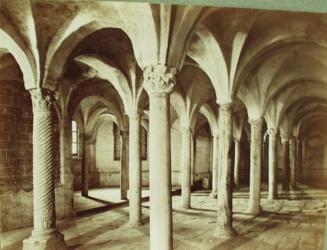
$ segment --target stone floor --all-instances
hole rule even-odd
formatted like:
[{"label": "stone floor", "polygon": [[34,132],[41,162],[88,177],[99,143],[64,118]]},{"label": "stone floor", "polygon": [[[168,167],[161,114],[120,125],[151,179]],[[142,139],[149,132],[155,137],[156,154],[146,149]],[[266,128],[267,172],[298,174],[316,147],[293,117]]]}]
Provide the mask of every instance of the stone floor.
[{"label": "stone floor", "polygon": [[[246,189],[235,192],[233,201],[234,209],[234,226],[239,235],[229,239],[218,239],[213,237],[216,219],[216,201],[209,197],[207,191],[197,191],[192,194],[192,209],[186,210],[181,209],[181,199],[178,195],[173,197],[174,243],[174,249],[186,250],[191,249],[250,249],[279,249],[283,250],[292,249],[301,249],[305,250],[316,249],[323,249],[324,241],[325,217],[327,209],[327,194],[325,190],[315,189],[301,184],[298,191],[293,191],[288,194],[283,194],[278,200],[270,201],[266,199],[267,193],[262,191],[262,207],[264,211],[260,216],[253,217],[245,213],[248,201],[248,194]],[[59,228],[64,234],[69,249],[98,249],[149,249],[149,203],[144,201],[142,210],[144,217],[144,225],[137,228],[128,227],[128,207],[118,207],[98,214],[78,216],[73,219],[58,222]],[[2,234],[3,249],[21,249],[21,240],[27,237],[30,232],[31,228],[25,228]]]},{"label": "stone floor", "polygon": [[[82,211],[95,209],[97,208],[111,206],[123,204],[127,204],[126,200],[122,200],[121,197],[119,188],[113,187],[109,187],[111,188],[104,188],[90,189],[87,197],[82,196],[80,191],[74,192],[74,208],[76,212],[80,212]],[[142,192],[142,197],[144,198],[149,196],[149,190],[147,189],[143,189]],[[127,197],[129,197],[128,194]]]}]

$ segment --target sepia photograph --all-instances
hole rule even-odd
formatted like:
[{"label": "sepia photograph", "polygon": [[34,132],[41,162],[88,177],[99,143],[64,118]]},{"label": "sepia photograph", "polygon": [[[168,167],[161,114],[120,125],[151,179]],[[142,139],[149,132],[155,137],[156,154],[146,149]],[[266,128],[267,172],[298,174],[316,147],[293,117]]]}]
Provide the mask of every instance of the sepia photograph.
[{"label": "sepia photograph", "polygon": [[165,1],[45,0],[0,0],[0,250],[253,250],[327,250],[326,216],[327,212],[327,1],[260,0]]}]

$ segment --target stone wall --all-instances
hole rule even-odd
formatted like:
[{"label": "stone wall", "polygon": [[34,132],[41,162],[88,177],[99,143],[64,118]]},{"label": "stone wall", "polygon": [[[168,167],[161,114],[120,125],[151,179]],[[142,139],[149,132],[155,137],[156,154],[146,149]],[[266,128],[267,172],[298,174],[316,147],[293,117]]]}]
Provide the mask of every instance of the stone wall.
[{"label": "stone wall", "polygon": [[[1,81],[0,84],[0,212],[1,216],[0,231],[6,231],[18,228],[32,225],[33,214],[32,171],[32,151],[33,147],[32,142],[33,120],[32,106],[30,94],[26,91],[22,82],[11,82]],[[54,154],[55,160],[56,171],[57,182],[59,179],[59,136],[57,126],[54,126],[55,137],[54,135],[55,150]],[[23,214],[25,216],[18,216]]]},{"label": "stone wall", "polygon": [[200,186],[204,188],[209,188],[209,184],[211,176],[211,172],[212,166],[211,167],[212,159],[211,161],[212,155],[212,144],[211,139],[210,141],[211,136],[208,130],[204,125],[198,132],[195,139],[195,147],[194,170],[194,181]]},{"label": "stone wall", "polygon": [[326,130],[327,123],[318,125],[307,134],[306,147],[306,158],[303,170],[304,181],[311,183],[318,186],[327,187],[327,139]]}]

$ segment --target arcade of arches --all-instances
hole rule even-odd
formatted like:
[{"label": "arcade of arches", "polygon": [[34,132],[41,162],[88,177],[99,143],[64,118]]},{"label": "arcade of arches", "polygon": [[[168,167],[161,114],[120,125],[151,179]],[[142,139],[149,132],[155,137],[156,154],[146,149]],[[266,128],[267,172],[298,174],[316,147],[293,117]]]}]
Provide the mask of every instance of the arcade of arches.
[{"label": "arcade of arches", "polygon": [[[255,249],[247,245],[257,235],[265,234],[266,239],[252,243],[260,249],[319,249],[323,245],[324,215],[327,205],[324,189],[327,181],[327,16],[323,14],[227,8],[96,1],[0,0],[0,215],[1,249],[98,249],[97,244],[85,245],[90,240],[82,237],[87,227],[76,227],[89,218],[92,229],[104,219],[106,227],[94,230],[93,240],[108,229],[112,238],[99,244],[105,249],[144,249],[159,250],[180,249],[230,249],[232,244],[238,244],[234,249]],[[117,196],[121,207],[87,215],[87,210],[81,217],[76,210],[78,200],[85,203],[101,199],[90,196],[96,191],[107,192],[109,208],[111,203],[109,193]],[[280,238],[276,236],[288,223],[279,225],[276,221],[287,216],[289,223],[297,223]],[[25,232],[24,237],[17,236],[21,229]],[[179,228],[179,223],[189,223],[183,228]],[[100,219],[92,221],[93,216],[101,215]],[[9,245],[14,237],[18,241],[13,245]],[[144,194],[149,194],[149,200],[143,199]],[[293,248],[282,244],[290,244],[295,241]],[[84,239],[76,244],[78,236]],[[193,242],[201,237],[207,240]],[[177,230],[183,231],[183,237],[178,234]],[[249,225],[256,230],[245,229]],[[69,231],[72,226],[76,235]]]}]

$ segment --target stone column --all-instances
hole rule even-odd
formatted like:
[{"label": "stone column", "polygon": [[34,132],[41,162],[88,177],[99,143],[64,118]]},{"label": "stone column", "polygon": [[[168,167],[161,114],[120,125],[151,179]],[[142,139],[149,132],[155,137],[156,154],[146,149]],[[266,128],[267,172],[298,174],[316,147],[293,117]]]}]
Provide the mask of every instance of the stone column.
[{"label": "stone column", "polygon": [[195,180],[194,171],[195,157],[195,153],[194,140],[195,142],[193,135],[191,137],[191,188],[194,184],[194,178]]},{"label": "stone column", "polygon": [[217,183],[218,177],[218,172],[219,154],[219,144],[218,135],[214,134],[216,135],[213,135],[213,158],[212,165],[213,163],[212,170],[212,190],[210,196],[213,198],[217,198],[217,193],[218,181]]},{"label": "stone column", "polygon": [[175,76],[176,70],[169,68],[164,65],[147,66],[144,71],[144,87],[148,94],[149,98],[149,144],[150,152],[149,156],[150,184],[150,250],[170,250],[173,248],[172,225],[171,180],[171,169],[170,116],[170,94],[173,90],[175,83]]},{"label": "stone column", "polygon": [[220,174],[218,176],[218,193],[219,191],[217,202],[217,224],[215,232],[215,237],[229,237],[235,234],[232,225],[232,147],[232,107],[231,103],[229,103],[220,105],[219,114],[219,140],[220,162],[219,166],[220,170]]},{"label": "stone column", "polygon": [[302,157],[303,159],[302,152],[302,140],[298,138],[297,139],[297,171],[298,181],[302,181],[302,174],[303,176],[302,167]]},{"label": "stone column", "polygon": [[282,184],[282,191],[289,191],[289,137],[284,135],[284,136],[281,137],[282,149],[282,173],[283,177]]},{"label": "stone column", "polygon": [[53,123],[50,105],[51,101],[51,96],[43,94],[41,89],[35,89],[30,91],[32,97],[33,111],[33,221],[34,227],[31,236],[23,241],[23,250],[29,250],[66,249],[66,246],[63,235],[57,231],[56,224],[55,201],[54,165],[53,164]]},{"label": "stone column", "polygon": [[72,140],[71,121],[64,115],[60,122],[60,182],[64,189],[64,198],[63,196],[64,201],[62,205],[64,206],[64,216],[66,217],[73,216],[74,212],[73,207],[73,184],[72,161]]},{"label": "stone column", "polygon": [[304,177],[305,179],[304,171],[306,168],[306,144],[305,139],[302,139],[302,169],[301,167],[302,173],[302,178],[303,182],[305,180]]},{"label": "stone column", "polygon": [[83,138],[83,144],[82,142],[83,147],[82,152],[82,162],[81,181],[81,192],[82,196],[88,196],[89,185],[88,184],[89,177],[88,160],[87,151],[88,153],[88,146],[89,140],[92,138],[88,135],[85,135]]},{"label": "stone column", "polygon": [[128,163],[128,132],[126,131],[120,131],[121,139],[121,147],[120,154],[121,152],[120,159],[121,172],[120,177],[120,189],[121,199],[123,200],[127,200],[127,192],[129,184]]},{"label": "stone column", "polygon": [[235,138],[234,139],[234,183],[236,188],[239,188],[240,186],[240,162],[241,148],[241,144],[239,139]]},{"label": "stone column", "polygon": [[277,197],[277,158],[276,160],[277,154],[276,134],[276,130],[274,128],[270,128],[269,130],[268,128],[269,142],[269,146],[268,159],[269,157],[268,168],[269,173],[268,176],[268,199],[276,199]]},{"label": "stone column", "polygon": [[141,115],[136,111],[129,114],[129,223],[133,226],[137,226],[142,223],[141,204],[142,179],[141,156],[141,135],[140,137],[141,129]]},{"label": "stone column", "polygon": [[90,138],[90,140],[88,142],[88,159],[87,161],[90,174],[91,173],[95,172],[96,168],[95,158],[96,156],[95,146],[96,142],[97,141],[92,138]]},{"label": "stone column", "polygon": [[256,120],[250,120],[249,122],[251,126],[251,132],[250,155],[250,183],[249,206],[249,213],[254,215],[258,215],[261,211],[260,201],[261,179],[262,152],[262,129],[263,119],[258,119]]},{"label": "stone column", "polygon": [[182,130],[182,183],[182,207],[186,209],[192,208],[191,207],[191,140],[192,132],[190,128],[188,127],[183,127]]},{"label": "stone column", "polygon": [[290,183],[292,189],[295,190],[296,188],[296,176],[297,168],[296,163],[297,165],[296,154],[296,139],[293,137],[291,137],[289,142],[290,158],[290,171],[291,169],[290,178],[291,182]]}]

